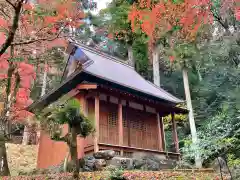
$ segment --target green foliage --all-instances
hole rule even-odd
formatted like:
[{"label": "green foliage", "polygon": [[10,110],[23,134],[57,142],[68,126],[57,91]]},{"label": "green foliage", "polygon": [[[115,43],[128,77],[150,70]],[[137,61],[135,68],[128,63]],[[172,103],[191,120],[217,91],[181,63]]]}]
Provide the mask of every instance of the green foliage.
[{"label": "green foliage", "polygon": [[129,22],[128,18],[128,14],[131,7],[132,2],[125,0],[113,0],[108,6],[106,9],[102,10],[100,18],[102,19],[101,27],[102,26],[106,28],[107,27],[108,34],[112,34],[113,36],[113,42],[114,42],[119,45],[115,52],[118,52],[122,49],[119,47],[124,47],[125,56],[118,56],[120,55],[116,53],[112,54],[117,56],[122,58],[122,57],[126,58],[127,54],[127,49],[130,45],[131,46],[133,50],[133,55],[136,62],[136,70],[145,78],[149,80],[151,80],[151,69],[149,68],[148,47],[147,42],[148,44],[148,37],[140,31],[134,32],[132,31],[130,22]]},{"label": "green foliage", "polygon": [[232,167],[240,166],[240,158],[236,158],[236,156],[232,154],[228,154],[228,164],[231,168]]},{"label": "green foliage", "polygon": [[79,101],[75,99],[71,99],[62,107],[56,108],[51,117],[56,123],[61,125],[66,124],[68,124],[70,128],[74,126],[75,127],[77,128],[77,134],[83,137],[85,137],[89,135],[93,130],[93,126],[90,120],[89,120],[81,113],[80,109],[80,105]]},{"label": "green foliage", "polygon": [[53,117],[58,124],[70,124],[68,125],[72,126],[77,123],[79,122],[77,121],[82,121],[81,117],[80,116],[80,103],[76,100],[73,99],[73,100],[68,101],[64,107],[61,107],[57,108],[55,112],[54,112],[52,117]]},{"label": "green foliage", "polygon": [[50,135],[52,139],[57,140],[61,140],[65,141],[63,137],[62,136],[62,130],[63,126],[61,125],[67,124],[70,128],[74,126],[75,127],[77,131],[77,135],[81,136],[82,137],[86,137],[91,133],[94,131],[93,124],[91,120],[90,120],[86,117],[80,112],[80,106],[79,101],[75,99],[71,99],[63,105],[62,106],[56,105],[53,106],[48,108],[46,111],[51,112],[46,115],[42,115],[38,113],[37,117],[41,122],[42,128],[47,131]]},{"label": "green foliage", "polygon": [[[166,68],[162,74],[161,79],[164,88],[179,97],[185,98],[183,89],[181,69],[183,67],[187,67],[189,70],[189,76],[190,88],[194,111],[196,125],[199,138],[199,149],[206,165],[221,154],[233,154],[231,162],[238,162],[240,144],[239,137],[240,97],[240,71],[239,67],[240,61],[240,52],[239,45],[236,40],[236,36],[229,36],[225,35],[220,38],[215,40],[200,42],[195,42],[191,44],[176,44],[172,50],[165,47],[165,53],[166,57],[164,62]],[[192,147],[191,137],[186,138],[190,133],[189,126],[183,123],[179,129],[184,136],[178,139],[185,138],[185,146],[181,149],[185,159],[192,161],[197,147]],[[168,143],[172,142],[171,133],[167,131],[166,136]],[[169,62],[168,56],[172,56],[176,57],[173,62]],[[170,118],[165,118],[166,125],[169,125],[168,120]],[[167,144],[169,149],[169,144]]]},{"label": "green foliage", "polygon": [[[235,133],[238,132],[240,128],[240,124],[237,119],[235,119],[229,116],[226,110],[226,112],[213,117],[213,118],[208,121],[208,123],[201,127],[198,132],[199,141],[199,145],[200,151],[204,160],[206,164],[207,163],[218,156],[222,154],[232,153],[237,158],[239,158],[238,152],[240,148],[239,143],[240,143],[239,138],[239,133]],[[195,156],[195,151],[194,147],[191,147],[191,142],[190,137],[189,139],[185,141],[185,147],[182,149],[184,153],[184,158],[189,159],[193,158],[194,154]]]},{"label": "green foliage", "polygon": [[[123,42],[128,44],[132,44],[134,35],[132,32],[131,25],[128,19],[128,14],[131,7],[128,1],[124,0],[113,0],[108,6],[108,7],[101,12],[103,17],[106,21],[107,26],[108,24],[108,29],[109,33],[111,33],[115,36],[116,33],[119,34],[119,32],[122,39]],[[118,40],[120,39],[115,39]]]},{"label": "green foliage", "polygon": [[116,168],[118,169],[112,169],[110,172],[109,179],[112,180],[126,180],[126,178],[122,175],[124,174],[124,170],[122,169]]},{"label": "green foliage", "polygon": [[133,55],[136,61],[136,71],[140,74],[146,79],[151,80],[151,72],[149,66],[148,51],[148,47],[145,41],[142,41],[141,39],[137,39],[133,42],[132,47],[133,51]]},{"label": "green foliage", "polygon": [[44,64],[45,61],[47,61],[49,66],[55,68],[58,73],[51,73],[51,71],[48,71],[47,76],[47,82],[46,93],[60,83],[61,79],[62,73],[64,70],[65,65],[63,51],[64,53],[64,47],[55,47],[53,48],[48,50],[43,54],[42,54],[35,58],[31,57],[29,57],[29,63],[34,65],[36,67],[37,75],[36,73],[36,78],[32,87],[31,94],[31,98],[34,100],[38,99],[41,95],[41,94],[43,79],[44,68],[40,65]]}]

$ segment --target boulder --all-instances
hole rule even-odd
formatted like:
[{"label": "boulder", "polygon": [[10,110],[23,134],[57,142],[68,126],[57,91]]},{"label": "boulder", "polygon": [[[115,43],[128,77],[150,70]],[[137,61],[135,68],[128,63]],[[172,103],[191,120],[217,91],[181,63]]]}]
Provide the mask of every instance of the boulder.
[{"label": "boulder", "polygon": [[94,171],[94,166],[96,159],[92,156],[87,156],[85,157],[80,160],[79,161],[81,171],[85,171],[90,172]]},{"label": "boulder", "polygon": [[158,162],[151,159],[146,159],[144,165],[142,167],[143,170],[154,171],[156,171],[160,170],[160,164]]},{"label": "boulder", "polygon": [[112,159],[115,155],[115,152],[112,150],[102,150],[104,151],[99,151],[93,154],[93,157],[96,159],[103,159],[108,160]]},{"label": "boulder", "polygon": [[129,169],[133,169],[133,159],[131,158],[117,157],[113,157],[115,158],[112,158],[109,162],[110,165],[117,168]]},{"label": "boulder", "polygon": [[104,169],[106,166],[107,165],[106,160],[102,159],[96,159],[94,163],[94,170],[96,171],[100,171],[104,170]]},{"label": "boulder", "polygon": [[133,165],[134,169],[139,169],[155,171],[162,169],[173,169],[176,165],[176,161],[168,159],[167,160],[165,156],[158,155],[156,154],[146,153],[134,153],[133,156]]},{"label": "boulder", "polygon": [[145,163],[146,162],[142,159],[133,159],[133,168],[136,169],[141,169],[142,167]]}]

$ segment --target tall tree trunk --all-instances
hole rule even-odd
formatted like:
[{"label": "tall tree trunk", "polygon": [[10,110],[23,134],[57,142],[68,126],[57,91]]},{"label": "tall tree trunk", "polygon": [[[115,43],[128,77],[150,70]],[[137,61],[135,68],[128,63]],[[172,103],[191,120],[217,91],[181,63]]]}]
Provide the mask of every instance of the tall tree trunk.
[{"label": "tall tree trunk", "polygon": [[132,46],[129,45],[128,48],[128,64],[133,67],[135,67],[135,60],[134,60]]},{"label": "tall tree trunk", "polygon": [[69,147],[71,158],[71,159],[73,166],[73,178],[75,179],[79,179],[79,163],[78,159],[77,144],[77,132],[75,127],[71,127],[70,129],[71,133],[71,139],[69,145],[70,145]]},{"label": "tall tree trunk", "polygon": [[[12,97],[11,99],[12,94],[11,92],[12,78],[15,68],[13,64],[10,61],[7,75],[8,75],[7,79],[6,92],[6,97],[4,104],[4,108],[2,112],[1,111],[0,124],[0,176],[6,176],[10,175],[10,171],[9,170],[7,157],[6,144],[6,139],[5,134],[10,134],[10,131],[8,127],[9,123],[9,117],[10,109],[12,104],[11,103]],[[11,57],[14,57],[14,50],[12,45],[10,50],[11,54]]]},{"label": "tall tree trunk", "polygon": [[[27,145],[30,144],[30,141],[33,137],[34,134],[35,136],[34,138],[35,140],[36,141],[31,143],[38,143],[38,139],[40,139],[40,134],[41,134],[39,129],[35,130],[38,132],[33,134],[33,131],[30,131],[31,127],[27,127],[29,126],[27,124],[24,128],[24,130],[22,142],[23,145]],[[41,94],[41,98],[44,94],[45,96],[46,91],[47,81],[47,61],[45,61],[44,70],[42,81]],[[32,135],[32,138],[31,136]]]},{"label": "tall tree trunk", "polygon": [[41,93],[41,97],[45,95],[46,91],[47,81],[47,62],[45,62],[44,69],[44,71],[42,83]]},{"label": "tall tree trunk", "polygon": [[[48,65],[46,60],[45,59],[44,71],[42,83],[41,93],[41,97],[45,95],[46,91],[47,83],[47,71],[48,73],[47,69],[47,65]],[[38,145],[39,141],[41,135],[40,124],[39,126],[36,131],[37,131],[36,136],[37,136],[36,138],[36,142]]]},{"label": "tall tree trunk", "polygon": [[25,125],[23,134],[22,145],[28,145],[29,143],[30,138],[30,134],[28,125]]},{"label": "tall tree trunk", "polygon": [[0,176],[9,176],[10,174],[9,168],[8,166],[7,155],[5,141],[4,133],[1,129],[0,136]]},{"label": "tall tree trunk", "polygon": [[68,163],[70,152],[68,151],[67,155],[65,157],[63,166],[64,172],[67,172],[68,168]]},{"label": "tall tree trunk", "polygon": [[153,55],[152,53],[153,59],[153,78],[154,84],[158,86],[159,88],[160,86],[160,79],[159,64],[159,48],[156,46],[153,50]]},{"label": "tall tree trunk", "polygon": [[[188,72],[186,68],[183,68],[182,73],[183,71],[183,78],[185,94],[186,97],[187,107],[189,111],[189,120],[191,132],[193,145],[195,147],[197,147],[197,141],[198,141],[194,117],[192,104],[190,92],[188,77]],[[201,168],[202,167],[202,163],[200,155],[198,151],[197,150],[195,157],[195,164],[197,168]]]}]

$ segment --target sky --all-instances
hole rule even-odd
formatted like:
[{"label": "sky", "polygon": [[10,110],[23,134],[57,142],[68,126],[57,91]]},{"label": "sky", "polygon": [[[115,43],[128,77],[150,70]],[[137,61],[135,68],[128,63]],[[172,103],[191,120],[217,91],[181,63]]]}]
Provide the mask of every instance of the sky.
[{"label": "sky", "polygon": [[96,0],[97,4],[97,9],[93,11],[93,14],[97,14],[100,10],[106,7],[107,3],[111,2],[111,0]]}]

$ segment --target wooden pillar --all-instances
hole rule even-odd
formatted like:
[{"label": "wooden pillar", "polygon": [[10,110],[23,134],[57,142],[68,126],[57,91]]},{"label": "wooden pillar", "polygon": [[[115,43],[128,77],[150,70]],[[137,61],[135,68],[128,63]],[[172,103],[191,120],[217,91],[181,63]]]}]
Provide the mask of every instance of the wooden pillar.
[{"label": "wooden pillar", "polygon": [[95,128],[94,143],[94,152],[98,152],[99,150],[99,145],[98,147],[99,139],[99,116],[100,110],[99,112],[100,106],[99,106],[100,104],[99,95],[96,95],[95,98]]},{"label": "wooden pillar", "polygon": [[[128,115],[126,116],[127,120],[126,118],[127,122],[128,136],[128,146],[131,147],[131,137],[130,132],[131,134],[130,120],[128,117]],[[129,107],[129,101],[126,101],[126,109],[130,108]]]},{"label": "wooden pillar", "polygon": [[79,97],[81,109],[80,109],[82,113],[86,116],[87,114],[87,106],[86,93],[81,93],[80,97]]},{"label": "wooden pillar", "polygon": [[162,143],[163,151],[166,151],[167,150],[166,145],[165,131],[164,128],[163,117],[160,115],[159,119],[160,117],[160,126],[162,135],[161,133],[162,140]]},{"label": "wooden pillar", "polygon": [[176,122],[174,118],[174,113],[171,114],[172,120],[172,125],[173,133],[172,131],[173,135],[173,138],[175,146],[176,151],[178,154],[179,150],[179,144],[178,137],[177,133]]},{"label": "wooden pillar", "polygon": [[163,144],[162,131],[163,129],[161,127],[161,118],[158,112],[157,115],[157,121],[158,135],[158,147],[159,151],[163,151]]},{"label": "wooden pillar", "polygon": [[[123,110],[122,103],[121,99],[119,99],[118,104],[118,124],[119,144],[121,146],[123,146]],[[121,150],[120,153],[121,156],[123,156],[123,150]]]}]

